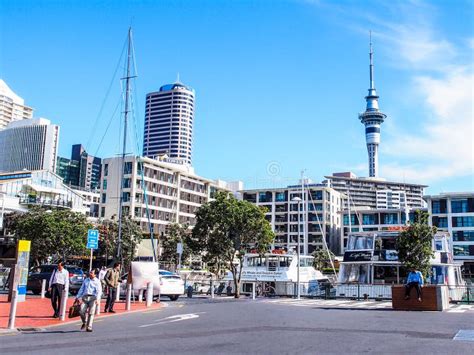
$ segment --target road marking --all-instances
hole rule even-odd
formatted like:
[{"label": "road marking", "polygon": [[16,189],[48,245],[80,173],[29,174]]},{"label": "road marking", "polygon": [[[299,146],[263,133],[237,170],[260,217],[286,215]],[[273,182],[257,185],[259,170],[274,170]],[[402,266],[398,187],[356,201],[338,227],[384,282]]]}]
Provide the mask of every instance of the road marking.
[{"label": "road marking", "polygon": [[474,330],[459,330],[458,332],[453,339],[453,340],[458,341],[469,341],[474,342]]},{"label": "road marking", "polygon": [[198,314],[202,314],[206,312],[196,312],[198,313],[194,313],[177,315],[172,316],[157,320],[155,323],[141,325],[138,327],[142,328],[170,323],[178,322],[180,321],[194,319],[199,318]]}]

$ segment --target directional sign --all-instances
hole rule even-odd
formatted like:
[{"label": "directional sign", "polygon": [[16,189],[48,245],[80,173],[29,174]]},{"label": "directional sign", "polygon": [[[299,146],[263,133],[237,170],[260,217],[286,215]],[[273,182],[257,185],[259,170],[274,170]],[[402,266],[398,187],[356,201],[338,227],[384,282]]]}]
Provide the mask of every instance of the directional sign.
[{"label": "directional sign", "polygon": [[88,229],[87,248],[90,249],[98,249],[99,235],[99,234],[98,230],[90,229],[89,231]]}]

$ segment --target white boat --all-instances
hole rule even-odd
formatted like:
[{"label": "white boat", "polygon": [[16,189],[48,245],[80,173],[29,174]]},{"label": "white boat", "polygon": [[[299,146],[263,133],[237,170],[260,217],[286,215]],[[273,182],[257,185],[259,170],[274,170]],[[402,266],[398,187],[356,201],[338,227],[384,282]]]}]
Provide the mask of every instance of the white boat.
[{"label": "white boat", "polygon": [[[297,254],[285,254],[267,253],[263,255],[249,253],[244,256],[241,277],[241,294],[251,294],[254,283],[257,288],[257,293],[269,296],[277,295],[280,296],[291,296],[296,295],[297,273]],[[313,256],[300,255],[300,292],[302,296],[320,295],[318,294],[325,291],[322,285],[329,282],[328,278],[313,267]],[[230,286],[233,287],[233,277],[230,271],[223,280],[228,281]]]},{"label": "white boat", "polygon": [[[406,271],[398,260],[398,255],[395,249],[395,243],[400,231],[378,231],[376,232],[359,232],[350,234],[343,261],[340,265],[338,284],[336,288],[337,296],[355,296],[356,288],[359,296],[374,298],[391,298],[391,285],[396,284],[403,284],[407,275]],[[434,256],[431,261],[431,272],[425,284],[447,285],[452,299],[460,300],[464,291],[465,283],[461,275],[461,265],[453,263],[453,257],[449,247],[449,232],[437,232],[433,239],[433,248]]]}]

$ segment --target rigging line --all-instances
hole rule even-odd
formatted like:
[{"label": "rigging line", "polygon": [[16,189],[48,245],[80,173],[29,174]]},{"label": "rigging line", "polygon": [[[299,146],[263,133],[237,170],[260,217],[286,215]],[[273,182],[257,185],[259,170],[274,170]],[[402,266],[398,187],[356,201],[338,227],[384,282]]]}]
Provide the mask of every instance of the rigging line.
[{"label": "rigging line", "polygon": [[111,80],[107,89],[105,97],[102,102],[97,116],[92,129],[92,133],[89,137],[88,141],[87,142],[86,148],[89,148],[90,143],[91,144],[94,137],[94,133],[96,132],[99,121],[104,109],[109,96],[118,71],[120,67],[125,50],[127,41],[125,41],[123,46],[122,51],[116,66]]},{"label": "rigging line", "polygon": [[[316,217],[322,236],[323,244],[327,252],[330,263],[337,281],[337,274],[335,270],[334,264],[331,257],[329,249],[327,245],[326,237],[325,233],[325,229],[322,228],[322,226],[321,222],[319,218],[318,211],[316,208],[313,198],[310,192],[308,186],[308,194],[311,200],[311,202],[316,213],[315,212]],[[322,210],[323,214],[324,212],[324,207]]]},{"label": "rigging line", "polygon": [[121,98],[120,98],[114,110],[106,127],[106,129],[101,139],[94,155],[96,157],[101,147],[105,137],[106,136],[115,116],[117,112],[117,111],[121,105]]}]

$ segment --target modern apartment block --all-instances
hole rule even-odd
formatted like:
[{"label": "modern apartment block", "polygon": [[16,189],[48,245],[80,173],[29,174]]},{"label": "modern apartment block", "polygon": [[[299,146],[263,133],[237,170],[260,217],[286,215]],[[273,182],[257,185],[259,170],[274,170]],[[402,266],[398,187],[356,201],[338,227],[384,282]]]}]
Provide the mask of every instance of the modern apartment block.
[{"label": "modern apartment block", "polygon": [[[195,225],[195,212],[203,204],[211,200],[217,191],[229,191],[225,182],[206,179],[196,175],[191,166],[169,163],[145,157],[127,156],[125,159],[123,185],[123,214],[131,217],[139,222],[144,233],[149,233],[151,224],[155,234],[164,233],[167,226],[172,223],[178,223],[191,226]],[[119,213],[122,160],[120,157],[103,159],[99,218],[117,218]],[[146,188],[143,188],[143,181]]]},{"label": "modern apartment block", "polygon": [[64,183],[80,190],[92,191],[98,189],[100,185],[101,167],[102,159],[91,155],[87,153],[81,144],[76,144],[72,146],[71,159],[58,157],[57,172],[64,180]]},{"label": "modern apartment block", "polygon": [[[322,184],[329,184],[333,189],[349,196],[345,201],[344,209],[348,207],[347,203],[350,202],[350,207],[369,207],[373,209],[378,208],[378,206],[383,207],[387,203],[387,209],[389,204],[396,208],[398,203],[404,199],[408,208],[416,209],[417,208],[423,208],[425,205],[423,198],[424,189],[428,186],[401,182],[392,182],[379,178],[359,178],[354,174],[350,172],[345,172],[341,173],[335,173],[331,176],[325,176],[326,180]],[[392,192],[390,197],[387,190]]]},{"label": "modern apartment block", "polygon": [[29,107],[24,105],[24,100],[12,91],[4,81],[0,78],[0,130],[4,129],[10,122],[20,120],[33,118],[33,109]]},{"label": "modern apartment block", "polygon": [[[348,237],[349,233],[359,232],[382,231],[397,231],[402,229],[407,223],[407,212],[408,214],[408,220],[412,222],[415,220],[415,211],[421,209],[413,209],[409,210],[404,208],[384,208],[370,209],[363,207],[357,207],[355,208],[351,208],[349,218],[349,210],[345,209],[342,213],[343,223],[343,227],[341,230],[341,239],[340,244],[342,248],[339,253],[343,253],[347,245]],[[394,247],[390,249],[395,249]]]},{"label": "modern apartment block", "polygon": [[52,124],[49,120],[42,118],[11,121],[5,129],[0,131],[0,172],[11,172],[24,170],[24,169],[32,171],[37,170],[48,170],[52,172],[56,172],[57,155],[59,136],[59,126]]},{"label": "modern apartment block", "polygon": [[376,209],[404,209],[406,206],[406,192],[404,191],[391,190],[387,189],[388,190],[376,190]]},{"label": "modern apartment block", "polygon": [[[266,218],[271,224],[276,236],[273,248],[291,250],[297,250],[298,235],[300,235],[300,253],[305,254],[310,254],[315,250],[323,247],[323,230],[329,248],[335,252],[339,251],[340,229],[342,224],[340,212],[342,208],[344,195],[329,187],[318,184],[308,184],[303,195],[301,186],[289,186],[284,188],[246,190],[242,191],[242,198],[259,206],[267,208]],[[294,199],[298,198],[305,202],[299,202]]]},{"label": "modern apartment block", "polygon": [[146,98],[143,151],[144,156],[154,158],[165,155],[169,161],[174,163],[192,165],[193,127],[194,116],[195,94],[193,89],[178,82],[162,86],[159,91],[146,94]]},{"label": "modern apartment block", "polygon": [[424,197],[428,205],[428,209],[430,216],[430,224],[443,231],[448,231],[452,237],[452,244],[454,260],[464,264],[464,271],[467,276],[474,278],[474,192],[454,192],[452,193],[442,193],[438,195],[429,195]]}]

